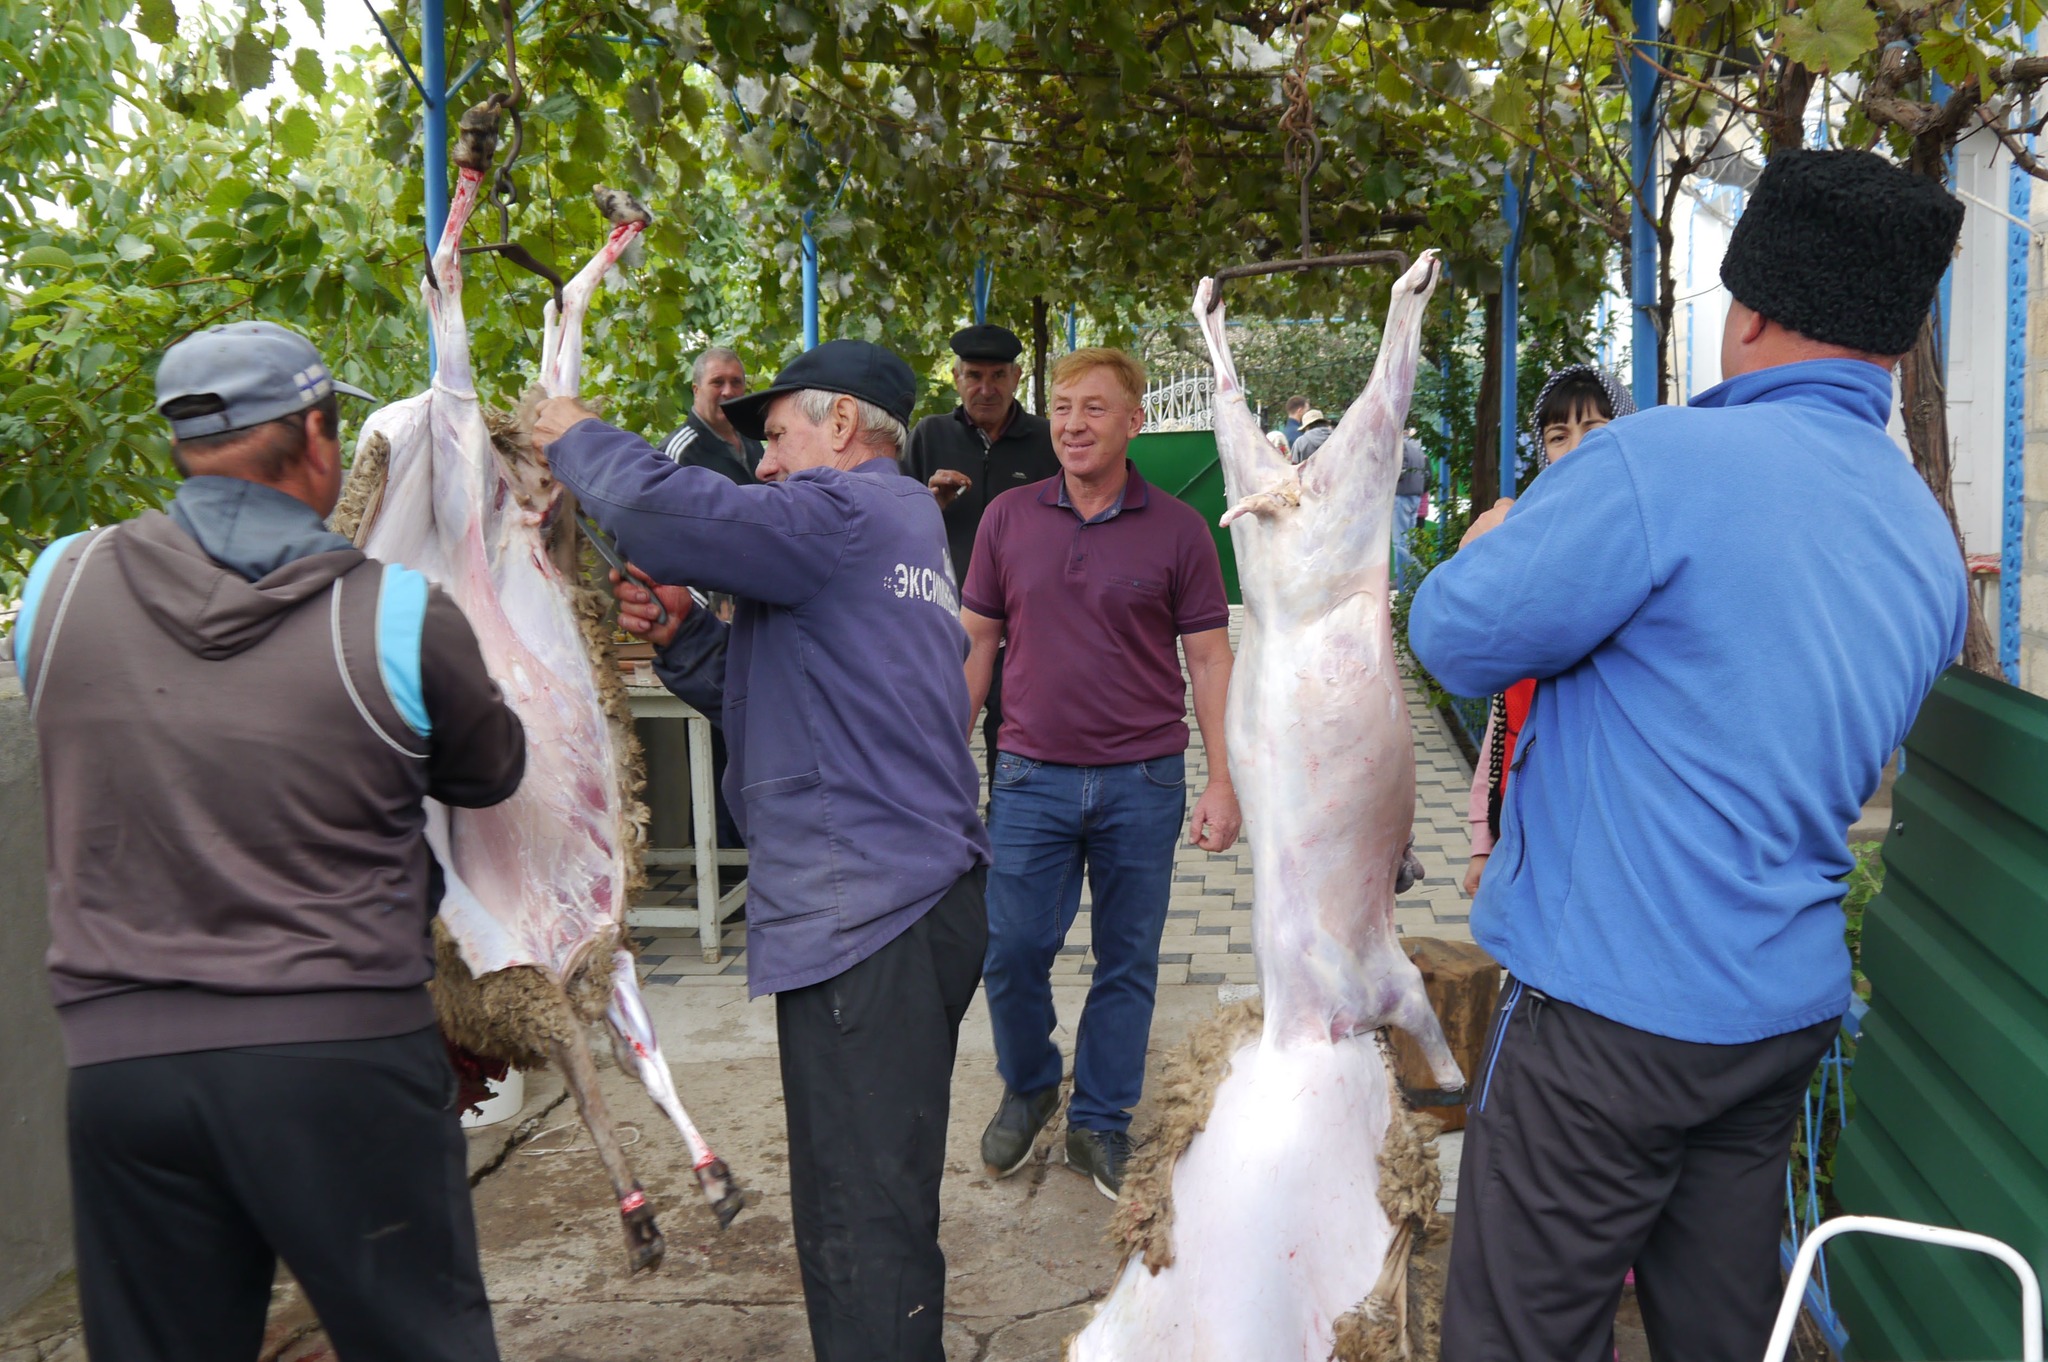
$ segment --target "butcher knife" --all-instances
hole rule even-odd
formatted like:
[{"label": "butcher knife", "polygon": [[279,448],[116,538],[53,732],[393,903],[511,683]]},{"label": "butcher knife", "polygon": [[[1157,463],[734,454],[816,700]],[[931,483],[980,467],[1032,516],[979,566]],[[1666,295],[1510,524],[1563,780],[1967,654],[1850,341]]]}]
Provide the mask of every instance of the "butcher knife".
[{"label": "butcher knife", "polygon": [[[601,557],[609,566],[623,578],[645,586],[646,582],[639,582],[625,557],[619,550],[614,540],[586,515],[579,512],[577,518]],[[665,627],[671,618],[656,593],[650,589],[649,594],[657,609],[656,628]]]}]

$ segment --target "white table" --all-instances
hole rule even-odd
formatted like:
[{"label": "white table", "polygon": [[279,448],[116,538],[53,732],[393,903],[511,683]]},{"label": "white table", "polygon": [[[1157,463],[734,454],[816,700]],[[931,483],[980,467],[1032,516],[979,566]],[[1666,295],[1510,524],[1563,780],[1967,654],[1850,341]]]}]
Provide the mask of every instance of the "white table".
[{"label": "white table", "polygon": [[693,831],[692,846],[685,848],[647,848],[644,859],[649,866],[695,865],[697,889],[697,908],[659,906],[628,909],[627,925],[638,928],[698,927],[703,960],[713,963],[721,959],[720,932],[721,919],[745,901],[747,886],[744,880],[722,897],[719,892],[718,866],[746,867],[749,857],[744,849],[721,849],[717,846],[710,720],[698,710],[659,686],[627,686],[630,712],[636,720],[670,719],[684,721],[689,765]]}]

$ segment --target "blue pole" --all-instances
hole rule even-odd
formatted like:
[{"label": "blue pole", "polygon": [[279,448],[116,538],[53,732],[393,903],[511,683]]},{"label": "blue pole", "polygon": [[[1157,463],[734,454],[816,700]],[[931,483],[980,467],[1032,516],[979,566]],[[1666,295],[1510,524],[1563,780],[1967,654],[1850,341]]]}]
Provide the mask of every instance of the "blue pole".
[{"label": "blue pole", "polygon": [[818,250],[810,231],[813,214],[807,209],[803,215],[803,231],[801,240],[804,347],[808,351],[819,344],[819,305]]},{"label": "blue pole", "polygon": [[973,321],[977,326],[985,323],[987,309],[992,289],[992,270],[984,256],[976,260],[973,273],[972,294]]},{"label": "blue pole", "polygon": [[1514,497],[1517,483],[1518,425],[1518,372],[1519,251],[1522,240],[1524,211],[1524,186],[1518,184],[1510,164],[1505,183],[1504,214],[1510,235],[1502,260],[1500,348],[1501,362],[1499,453],[1499,482],[1501,497]]},{"label": "blue pole", "polygon": [[[426,248],[429,270],[447,221],[449,200],[446,46],[445,35],[444,0],[422,0],[422,72],[424,112],[423,151],[425,184]],[[434,347],[429,337],[430,375],[435,365]]]},{"label": "blue pole", "polygon": [[1659,403],[1657,373],[1660,342],[1656,326],[1658,244],[1649,209],[1657,190],[1655,156],[1657,70],[1646,57],[1647,47],[1660,37],[1657,24],[1658,0],[1631,0],[1636,39],[1630,60],[1628,81],[1631,104],[1631,177],[1636,193],[1631,235],[1631,286],[1633,309],[1631,392],[1639,409],[1646,409]]},{"label": "blue pole", "polygon": [[1067,322],[1067,347],[1069,352],[1078,349],[1078,331],[1077,312],[1075,306],[1070,304]]},{"label": "blue pole", "polygon": [[1450,349],[1456,342],[1458,330],[1454,311],[1454,323],[1447,335],[1444,351],[1440,357],[1441,397],[1439,404],[1440,448],[1446,452],[1437,459],[1436,479],[1438,491],[1437,506],[1437,540],[1439,557],[1443,555],[1447,539],[1451,492],[1447,456],[1451,440],[1450,401],[1451,377]]},{"label": "blue pole", "polygon": [[[2009,684],[2020,684],[2020,614],[2025,524],[2025,472],[2027,329],[2031,232],[2012,222],[2008,229],[2004,450],[2001,549],[1999,642],[2001,668]],[[2031,176],[2016,163],[2009,166],[2009,213],[2025,222],[2030,216]]]}]

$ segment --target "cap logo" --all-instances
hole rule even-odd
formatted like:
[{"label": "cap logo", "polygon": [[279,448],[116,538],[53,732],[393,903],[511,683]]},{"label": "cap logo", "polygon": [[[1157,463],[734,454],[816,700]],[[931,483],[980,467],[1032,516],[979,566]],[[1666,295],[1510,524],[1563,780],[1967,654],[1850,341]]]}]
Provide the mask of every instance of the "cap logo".
[{"label": "cap logo", "polygon": [[303,399],[309,403],[324,399],[332,390],[332,380],[324,365],[316,362],[294,376],[294,381]]}]

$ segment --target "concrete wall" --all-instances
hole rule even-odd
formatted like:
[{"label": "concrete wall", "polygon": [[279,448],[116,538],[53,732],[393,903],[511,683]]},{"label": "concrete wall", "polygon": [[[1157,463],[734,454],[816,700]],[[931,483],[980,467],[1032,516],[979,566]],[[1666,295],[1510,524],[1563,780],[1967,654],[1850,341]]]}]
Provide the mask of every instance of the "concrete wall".
[{"label": "concrete wall", "polygon": [[9,668],[0,668],[0,1318],[31,1298],[71,1263],[70,1213],[64,1137],[65,1067],[42,964],[48,938],[43,874],[43,827],[37,756],[21,692]]}]

